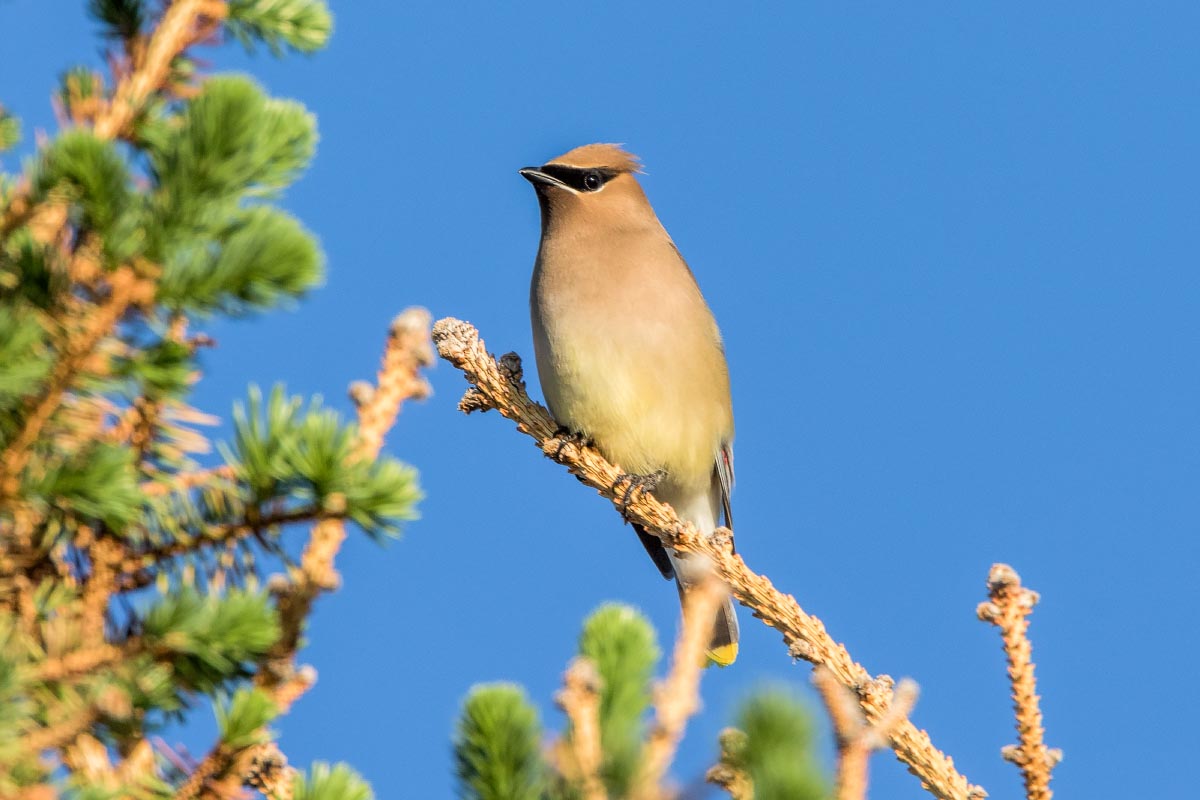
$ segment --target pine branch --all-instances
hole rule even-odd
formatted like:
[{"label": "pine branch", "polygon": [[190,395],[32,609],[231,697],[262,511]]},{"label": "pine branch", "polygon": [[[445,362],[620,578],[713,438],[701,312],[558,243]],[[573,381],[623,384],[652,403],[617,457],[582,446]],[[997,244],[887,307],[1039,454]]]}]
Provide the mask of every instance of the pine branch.
[{"label": "pine branch", "polygon": [[1018,766],[1022,772],[1027,800],[1050,800],[1053,794],[1049,786],[1052,769],[1061,761],[1063,754],[1060,749],[1046,747],[1032,659],[1032,647],[1027,635],[1030,615],[1039,599],[1038,593],[1022,586],[1020,577],[1009,565],[998,563],[991,568],[988,578],[989,601],[978,605],[977,614],[981,620],[997,626],[1000,630],[1007,661],[1020,745],[1009,745],[1002,749],[1002,757]]},{"label": "pine branch", "polygon": [[706,663],[705,648],[711,633],[711,622],[720,604],[725,600],[726,590],[719,580],[713,579],[683,594],[685,606],[682,627],[673,655],[671,667],[665,680],[655,691],[655,717],[643,750],[642,760],[632,795],[635,800],[654,800],[671,796],[662,783],[683,736],[687,721],[700,707],[699,687],[701,675]]},{"label": "pine branch", "polygon": [[830,670],[822,665],[814,669],[812,679],[826,706],[833,724],[838,753],[837,775],[835,793],[836,800],[865,800],[868,781],[868,759],[872,751],[887,746],[890,731],[911,713],[916,701],[918,690],[916,683],[908,679],[902,680],[895,690],[891,706],[887,714],[872,724],[867,724],[852,692],[840,684]]},{"label": "pine branch", "polygon": [[62,747],[88,728],[100,717],[100,711],[95,705],[88,705],[79,709],[50,725],[39,728],[27,734],[21,742],[27,752],[37,754]]},{"label": "pine branch", "polygon": [[145,482],[141,486],[141,490],[146,497],[159,497],[173,493],[181,493],[206,484],[212,481],[226,481],[235,477],[236,470],[231,466],[225,465],[220,467],[173,474],[164,478]]},{"label": "pine branch", "polygon": [[[315,671],[295,664],[303,628],[317,595],[336,588],[339,580],[333,561],[346,535],[344,519],[330,516],[315,523],[298,568],[286,579],[272,580],[283,634],[263,661],[255,679],[255,685],[266,692],[280,713],[286,712],[294,701],[315,683]],[[430,312],[415,307],[403,311],[392,323],[375,387],[360,384],[351,392],[358,407],[359,425],[355,453],[358,459],[373,460],[379,455],[385,436],[394,423],[404,400],[425,398],[430,388],[419,371],[433,362],[429,336]],[[243,784],[255,765],[252,747],[234,747],[218,741],[177,792],[174,800],[221,799],[223,792]]]},{"label": "pine branch", "polygon": [[[752,572],[740,555],[733,553],[731,535],[701,536],[692,525],[681,523],[673,510],[647,493],[639,492],[628,498],[626,516],[658,536],[667,548],[708,557],[735,597],[765,623],[780,632],[793,657],[828,666],[839,682],[853,690],[869,722],[887,717],[893,699],[890,685],[872,679],[872,675],[826,632],[822,622],[802,610],[793,597],[780,593],[767,578]],[[508,353],[498,361],[489,354],[475,327],[449,317],[436,323],[432,332],[440,355],[464,373],[471,384],[459,405],[464,412],[494,409],[517,424],[518,430],[533,437],[544,454],[568,467],[569,471],[618,506],[623,503],[622,493],[613,490],[622,470],[605,460],[597,450],[556,436],[557,425],[544,408],[530,399],[525,391],[519,357]],[[927,734],[903,719],[888,735],[893,750],[932,794],[944,800],[972,800],[986,794],[955,770],[952,760],[933,746]]]},{"label": "pine branch", "polygon": [[125,661],[140,651],[140,643],[136,639],[127,641],[120,646],[105,643],[94,647],[78,650],[58,657],[45,660],[38,666],[36,677],[37,681],[65,681],[85,676],[98,670],[109,667]]},{"label": "pine branch", "polygon": [[257,533],[274,527],[319,519],[326,515],[320,508],[306,507],[267,515],[255,520],[226,525],[215,526],[205,531],[203,535],[187,540],[180,540],[127,555],[120,563],[118,585],[122,590],[136,589],[153,582],[153,569],[170,560],[182,556],[196,553],[205,548],[221,546],[247,538]]},{"label": "pine branch", "polygon": [[103,138],[113,138],[123,134],[139,110],[152,93],[164,87],[168,79],[172,61],[201,36],[206,28],[205,22],[224,17],[225,3],[212,0],[175,0],[169,6],[150,37],[144,52],[134,70],[119,81],[109,104],[97,117],[94,133]]},{"label": "pine branch", "polygon": [[569,759],[559,757],[560,771],[580,787],[583,800],[606,800],[607,796],[600,774],[603,757],[600,727],[600,676],[596,666],[590,659],[582,656],[574,659],[564,675],[564,688],[555,695],[556,704],[566,713],[570,725],[569,732],[557,745],[557,751],[569,754]]},{"label": "pine branch", "polygon": [[[359,425],[355,455],[364,460],[374,459],[380,451],[387,432],[394,423],[403,402],[408,399],[423,399],[431,390],[419,371],[433,362],[428,330],[432,316],[425,309],[413,307],[403,312],[393,320],[375,387],[358,383],[351,390],[358,409]],[[330,518],[315,525],[302,555],[299,569],[288,588],[279,595],[280,614],[284,633],[271,660],[276,663],[291,663],[298,647],[304,621],[310,612],[312,603],[320,592],[335,589],[339,580],[333,561],[346,535],[344,521]],[[272,677],[263,672],[264,686],[274,686]]]}]

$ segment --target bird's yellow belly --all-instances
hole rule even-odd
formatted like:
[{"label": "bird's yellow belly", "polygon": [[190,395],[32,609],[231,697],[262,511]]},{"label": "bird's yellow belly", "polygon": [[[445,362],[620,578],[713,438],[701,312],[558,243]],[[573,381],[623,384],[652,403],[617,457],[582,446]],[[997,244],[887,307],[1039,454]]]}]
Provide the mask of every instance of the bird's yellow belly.
[{"label": "bird's yellow belly", "polygon": [[656,352],[653,346],[638,346],[588,335],[577,342],[556,342],[538,350],[538,366],[546,399],[558,423],[591,438],[605,455],[628,473],[646,474],[665,469],[670,482],[679,486],[705,487],[710,480],[715,456],[732,423],[718,392],[704,386],[705,376],[694,374],[692,366]]}]

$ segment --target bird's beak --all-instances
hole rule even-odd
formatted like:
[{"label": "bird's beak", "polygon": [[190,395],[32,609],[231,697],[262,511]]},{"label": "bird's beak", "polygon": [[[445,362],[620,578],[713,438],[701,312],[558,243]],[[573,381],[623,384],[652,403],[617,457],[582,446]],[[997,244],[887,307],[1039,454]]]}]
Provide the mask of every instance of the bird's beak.
[{"label": "bird's beak", "polygon": [[564,188],[568,188],[565,183],[554,177],[542,171],[537,167],[527,167],[519,170],[519,174],[536,187],[539,185],[554,186]]}]

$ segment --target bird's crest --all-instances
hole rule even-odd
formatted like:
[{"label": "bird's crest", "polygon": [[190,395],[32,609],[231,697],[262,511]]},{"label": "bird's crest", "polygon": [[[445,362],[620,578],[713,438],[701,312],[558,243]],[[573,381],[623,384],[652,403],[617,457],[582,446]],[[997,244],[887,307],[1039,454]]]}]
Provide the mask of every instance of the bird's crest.
[{"label": "bird's crest", "polygon": [[552,160],[548,164],[585,168],[608,168],[623,172],[641,172],[641,163],[639,158],[616,144],[595,143],[578,147]]}]

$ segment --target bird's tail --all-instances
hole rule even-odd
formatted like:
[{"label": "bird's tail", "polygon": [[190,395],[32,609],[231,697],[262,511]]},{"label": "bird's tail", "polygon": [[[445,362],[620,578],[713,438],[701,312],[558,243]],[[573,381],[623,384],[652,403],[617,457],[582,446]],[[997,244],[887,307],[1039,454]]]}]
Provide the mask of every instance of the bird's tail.
[{"label": "bird's tail", "polygon": [[717,612],[714,623],[713,635],[706,653],[710,662],[724,668],[735,661],[738,653],[739,630],[734,603],[731,597],[726,597]]},{"label": "bird's tail", "polygon": [[[705,655],[710,663],[722,667],[731,665],[736,659],[738,653],[739,629],[733,598],[727,596],[717,610],[713,622],[712,634]],[[684,594],[687,590],[684,581],[680,580],[677,572],[677,585],[679,589],[681,604],[686,613],[687,604],[684,600]]]}]

